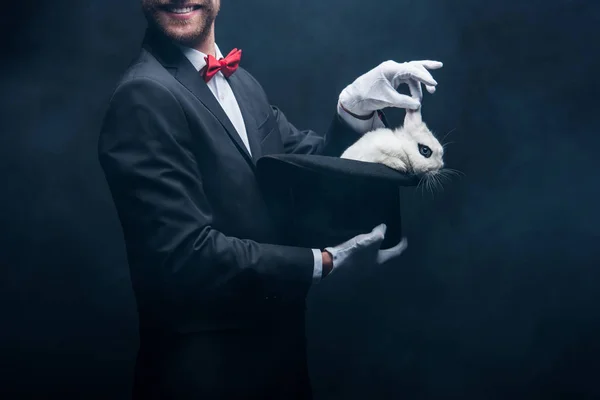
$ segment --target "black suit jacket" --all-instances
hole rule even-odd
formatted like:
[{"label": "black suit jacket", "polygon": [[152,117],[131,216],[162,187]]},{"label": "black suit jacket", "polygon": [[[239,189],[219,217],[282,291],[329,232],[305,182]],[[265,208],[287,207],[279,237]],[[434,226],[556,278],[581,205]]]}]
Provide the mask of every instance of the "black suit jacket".
[{"label": "black suit jacket", "polygon": [[304,301],[312,280],[314,260],[311,250],[281,244],[282,230],[272,218],[261,194],[255,174],[255,163],[260,156],[279,153],[338,155],[360,137],[336,114],[327,135],[296,129],[276,107],[272,107],[260,84],[242,67],[228,79],[242,111],[252,152],[251,157],[232,124],[200,75],[179,49],[162,37],[149,31],[138,59],[130,67],[118,85],[110,102],[99,140],[99,158],[110,188],[123,229],[142,328],[183,333],[213,329],[254,325]]}]

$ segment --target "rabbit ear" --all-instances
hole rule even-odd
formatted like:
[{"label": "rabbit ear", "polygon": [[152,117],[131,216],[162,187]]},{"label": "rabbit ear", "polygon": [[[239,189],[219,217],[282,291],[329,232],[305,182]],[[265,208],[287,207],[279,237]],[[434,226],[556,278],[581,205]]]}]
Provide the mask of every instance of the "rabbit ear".
[{"label": "rabbit ear", "polygon": [[418,108],[420,109],[414,110],[406,109],[406,113],[404,123],[405,126],[416,125],[422,123],[421,107]]},{"label": "rabbit ear", "polygon": [[423,98],[423,94],[422,85],[420,82],[415,80],[409,79],[407,82],[410,92],[412,98],[417,100],[422,103]]},{"label": "rabbit ear", "polygon": [[[421,84],[420,82],[412,80],[408,80],[407,83],[410,89],[411,97],[417,100],[422,104],[423,94]],[[409,124],[418,124],[422,122],[421,107],[415,110],[406,109],[405,125]]]}]

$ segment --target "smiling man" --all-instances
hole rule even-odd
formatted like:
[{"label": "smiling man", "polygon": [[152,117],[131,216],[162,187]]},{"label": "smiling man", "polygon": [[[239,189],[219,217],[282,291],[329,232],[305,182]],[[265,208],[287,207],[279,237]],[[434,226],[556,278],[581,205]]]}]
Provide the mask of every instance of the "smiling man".
[{"label": "smiling man", "polygon": [[[283,233],[265,205],[255,174],[255,161],[263,155],[288,153],[338,156],[365,132],[384,125],[383,107],[419,108],[422,83],[433,93],[436,83],[427,70],[441,67],[441,63],[426,60],[406,63],[384,62],[349,85],[341,94],[329,133],[325,135],[296,129],[277,107],[271,106],[260,84],[241,66],[241,51],[233,48],[225,58],[215,42],[214,25],[220,6],[220,0],[141,0],[149,24],[141,53],[121,79],[109,104],[99,140],[99,156],[122,224],[140,319],[140,346],[135,375],[135,397],[142,399],[310,399],[311,393],[306,362],[304,325],[306,296],[310,287],[338,269],[350,265],[369,266],[397,258],[405,247],[401,244],[389,250],[378,249],[385,235],[384,226],[329,249],[307,249],[280,242]],[[397,93],[396,87],[404,81],[420,94],[414,98]]]}]

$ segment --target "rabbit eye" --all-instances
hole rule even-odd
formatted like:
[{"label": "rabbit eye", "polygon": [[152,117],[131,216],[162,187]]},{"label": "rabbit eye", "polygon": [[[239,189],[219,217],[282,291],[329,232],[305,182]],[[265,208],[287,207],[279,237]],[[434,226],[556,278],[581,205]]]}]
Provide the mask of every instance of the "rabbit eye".
[{"label": "rabbit eye", "polygon": [[430,158],[432,154],[432,150],[427,146],[420,144],[418,146],[420,154],[426,158]]}]

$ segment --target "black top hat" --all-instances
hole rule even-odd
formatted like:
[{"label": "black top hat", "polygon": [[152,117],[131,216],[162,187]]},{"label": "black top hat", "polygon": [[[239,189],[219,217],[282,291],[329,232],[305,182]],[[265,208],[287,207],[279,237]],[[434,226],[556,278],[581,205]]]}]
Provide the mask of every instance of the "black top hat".
[{"label": "black top hat", "polygon": [[387,232],[382,247],[387,248],[394,246],[402,239],[400,204],[400,187],[417,185],[419,181],[418,177],[401,173],[385,165],[318,155],[286,155],[266,155],[257,161],[258,178],[268,204],[286,237],[282,238],[288,244],[298,246],[323,249],[328,246],[335,246],[360,234],[369,232],[376,226],[382,223],[387,224]]}]

